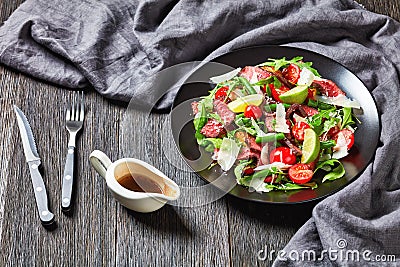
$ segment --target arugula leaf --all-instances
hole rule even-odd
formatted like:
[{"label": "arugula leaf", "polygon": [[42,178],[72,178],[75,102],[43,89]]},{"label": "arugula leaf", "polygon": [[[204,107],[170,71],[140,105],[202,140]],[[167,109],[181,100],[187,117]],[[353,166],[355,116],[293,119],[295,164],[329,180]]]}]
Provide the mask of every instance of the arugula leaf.
[{"label": "arugula leaf", "polygon": [[246,127],[243,126],[239,128],[245,131],[249,134],[253,136],[256,136],[257,134],[256,130],[254,128],[250,127]]},{"label": "arugula leaf", "polygon": [[215,148],[220,148],[222,141],[222,139],[220,138],[202,138],[204,139],[200,140],[199,145],[205,147],[205,150],[208,152],[213,152]]},{"label": "arugula leaf", "polygon": [[340,119],[339,118],[331,117],[331,118],[325,121],[324,124],[322,131],[323,132],[327,132],[332,128],[336,126],[340,121]]},{"label": "arugula leaf", "polygon": [[355,123],[353,119],[352,113],[352,109],[349,107],[344,107],[343,110],[343,118],[341,124],[341,129],[343,129],[347,126]]},{"label": "arugula leaf", "polygon": [[205,110],[205,112],[210,113],[212,113],[214,107],[213,104],[213,99],[203,99],[201,102]]},{"label": "arugula leaf", "polygon": [[264,178],[268,176],[273,174],[272,168],[268,169],[266,169],[258,171],[253,174],[253,178],[255,179],[260,178]]},{"label": "arugula leaf", "polygon": [[321,141],[320,144],[320,148],[321,150],[326,149],[328,149],[335,146],[336,144],[337,143],[333,140],[329,140],[327,141]]},{"label": "arugula leaf", "polygon": [[236,178],[238,183],[242,185],[249,186],[252,176],[246,177],[242,177],[243,169],[247,166],[252,163],[252,160],[241,160],[237,166],[235,167],[234,172]]},{"label": "arugula leaf", "polygon": [[297,64],[301,69],[305,68],[312,72],[315,76],[321,77],[321,76],[316,69],[311,67],[312,66],[312,62],[297,62]]},{"label": "arugula leaf", "polygon": [[237,183],[244,186],[249,187],[252,179],[252,176],[243,176],[245,177],[240,177],[237,179]]},{"label": "arugula leaf", "polygon": [[208,112],[207,117],[210,118],[214,119],[222,124],[223,124],[223,122],[220,116],[216,113],[209,113]]},{"label": "arugula leaf", "polygon": [[274,80],[273,84],[276,89],[280,88],[282,85],[278,78],[275,76],[274,75]]},{"label": "arugula leaf", "polygon": [[259,65],[261,66],[270,66],[274,67],[275,70],[279,70],[280,68],[285,67],[292,63],[297,63],[297,62],[302,60],[304,58],[300,56],[298,56],[291,59],[292,60],[287,60],[286,57],[284,57],[280,59],[276,59],[268,58],[268,62],[266,62]]},{"label": "arugula leaf", "polygon": [[205,136],[200,133],[200,132],[203,127],[207,122],[208,121],[207,116],[207,112],[203,102],[203,100],[198,103],[198,113],[194,119],[193,121],[195,130],[196,131],[195,136],[197,140],[198,144],[204,137]]},{"label": "arugula leaf", "polygon": [[[336,107],[328,110],[320,110],[320,112],[314,115],[311,118],[307,118],[308,123],[314,130],[317,134],[317,135],[321,135],[324,131],[324,129],[328,128],[329,127],[335,123],[336,118],[331,116],[331,113],[336,111]],[[325,124],[326,120],[323,124],[323,119],[327,119],[329,121],[333,120],[334,121],[326,123],[326,128],[325,128]],[[335,126],[338,123],[336,122]]]},{"label": "arugula leaf", "polygon": [[327,180],[332,181],[340,178],[344,176],[345,172],[345,170],[342,164],[339,160],[335,159],[331,159],[321,162],[319,162],[316,167],[315,172],[320,169],[321,169],[328,172],[323,178],[322,182],[329,181]]},{"label": "arugula leaf", "polygon": [[[195,117],[193,121],[194,126],[196,133],[195,131],[195,136],[199,145],[204,136],[200,131],[202,131],[201,130],[207,122],[209,117],[209,114],[211,114],[213,109],[213,101],[214,100],[205,98],[198,102],[198,112]],[[215,118],[217,118],[216,115]]]},{"label": "arugula leaf", "polygon": [[236,81],[231,81],[229,84],[229,91],[228,89],[227,94],[224,100],[225,103],[226,101],[229,97],[232,91],[238,86],[238,82]]},{"label": "arugula leaf", "polygon": [[311,67],[312,66],[312,62],[304,62],[302,61],[303,57],[299,56],[295,57],[290,60],[288,60],[284,57],[280,59],[273,59],[269,58],[268,61],[257,66],[269,66],[274,67],[275,70],[278,70],[283,67],[287,67],[290,64],[295,64],[301,68],[299,69],[301,69],[305,68],[309,70],[316,76],[321,77],[317,70]]},{"label": "arugula leaf", "polygon": [[238,115],[237,115],[235,119],[235,124],[240,127],[239,128],[240,130],[244,130],[245,131],[249,134],[255,136],[257,135],[257,131],[252,123],[251,119],[249,118],[244,117],[243,113]]},{"label": "arugula leaf", "polygon": [[[265,136],[266,134],[263,130],[262,131],[259,125],[254,118],[251,118],[251,123],[256,132],[256,135],[259,136]],[[262,125],[264,125],[264,123],[262,122],[259,123]]]}]

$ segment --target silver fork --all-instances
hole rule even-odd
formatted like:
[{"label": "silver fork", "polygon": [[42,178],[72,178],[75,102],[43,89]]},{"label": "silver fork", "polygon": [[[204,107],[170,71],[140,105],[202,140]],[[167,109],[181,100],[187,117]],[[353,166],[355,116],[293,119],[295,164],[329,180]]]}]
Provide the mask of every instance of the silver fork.
[{"label": "silver fork", "polygon": [[62,189],[62,209],[66,211],[70,210],[71,206],[71,200],[72,192],[74,177],[74,155],[76,144],[76,135],[81,129],[83,125],[84,117],[84,95],[82,91],[74,95],[72,103],[67,107],[66,116],[66,127],[70,135],[68,145],[68,150],[64,172],[63,178]]}]

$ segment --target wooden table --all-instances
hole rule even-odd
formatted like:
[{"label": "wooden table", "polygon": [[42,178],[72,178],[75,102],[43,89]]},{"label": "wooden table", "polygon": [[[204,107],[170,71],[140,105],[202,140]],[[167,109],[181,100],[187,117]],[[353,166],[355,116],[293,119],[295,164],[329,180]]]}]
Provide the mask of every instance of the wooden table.
[{"label": "wooden table", "polygon": [[[121,137],[123,116],[126,107],[110,102],[93,91],[86,93],[87,114],[83,131],[77,145],[78,153],[76,171],[75,210],[70,216],[65,216],[60,210],[61,180],[66,151],[67,135],[64,124],[64,104],[70,95],[69,91],[46,84],[6,68],[0,65],[1,110],[0,131],[1,141],[0,154],[1,158],[0,169],[0,266],[125,266],[130,265],[145,266],[180,265],[217,266],[270,265],[273,260],[257,261],[257,252],[265,248],[278,250],[283,248],[301,225],[309,219],[314,203],[288,207],[263,205],[243,202],[228,196],[210,204],[195,208],[184,208],[168,206],[151,214],[142,214],[129,211],[116,203],[108,191],[104,182],[90,166],[88,156],[93,149],[102,149],[113,159],[123,158],[124,144]],[[55,214],[58,227],[52,231],[45,230],[39,223],[28,170],[23,153],[12,107],[14,103],[27,113],[35,136],[39,141],[39,152],[42,158],[43,174],[50,201],[51,209]],[[400,21],[400,5],[398,0],[359,0],[369,10],[388,15]],[[0,21],[6,20],[22,1],[0,1]],[[161,124],[166,115],[155,115],[150,119],[154,125]],[[146,119],[138,117],[143,125]],[[140,158],[144,155],[132,155]]]}]

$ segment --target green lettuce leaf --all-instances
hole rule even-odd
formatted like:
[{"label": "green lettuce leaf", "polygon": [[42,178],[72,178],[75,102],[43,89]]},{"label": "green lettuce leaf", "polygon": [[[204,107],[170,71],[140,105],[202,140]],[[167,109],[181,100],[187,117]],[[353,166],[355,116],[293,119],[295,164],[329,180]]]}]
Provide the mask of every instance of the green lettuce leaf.
[{"label": "green lettuce leaf", "polygon": [[322,182],[328,181],[332,181],[340,178],[344,176],[345,174],[345,170],[342,164],[339,160],[335,159],[331,159],[321,162],[319,162],[316,167],[315,172],[320,169],[324,170],[324,171],[328,172],[323,178]]}]

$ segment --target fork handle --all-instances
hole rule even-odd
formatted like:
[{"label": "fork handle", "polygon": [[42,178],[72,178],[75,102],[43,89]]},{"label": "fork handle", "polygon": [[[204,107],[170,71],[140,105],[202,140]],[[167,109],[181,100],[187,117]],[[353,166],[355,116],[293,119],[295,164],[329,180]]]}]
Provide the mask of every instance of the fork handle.
[{"label": "fork handle", "polygon": [[71,202],[72,192],[74,177],[74,157],[75,147],[73,146],[68,146],[68,150],[64,172],[62,186],[62,208],[65,212],[66,211],[70,210],[71,206]]}]

